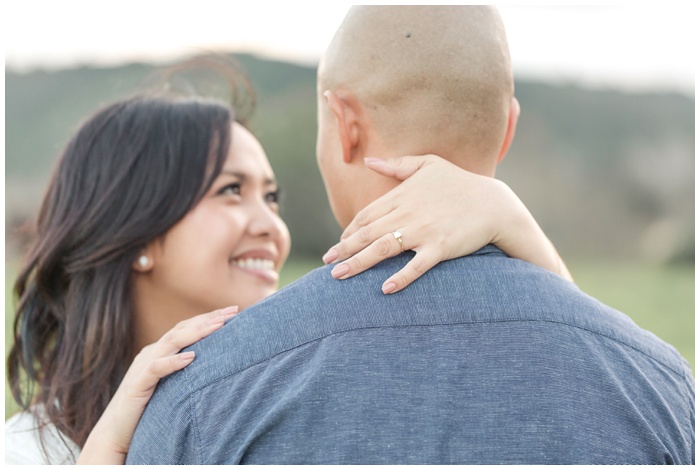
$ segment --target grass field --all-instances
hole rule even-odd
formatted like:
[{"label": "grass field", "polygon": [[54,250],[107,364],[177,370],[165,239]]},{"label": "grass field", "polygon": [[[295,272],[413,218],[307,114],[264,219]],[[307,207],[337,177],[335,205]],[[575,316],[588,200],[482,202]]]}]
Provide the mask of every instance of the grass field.
[{"label": "grass field", "polygon": [[582,290],[631,317],[640,326],[652,332],[662,339],[675,347],[690,364],[694,372],[695,346],[695,291],[694,266],[662,266],[638,263],[610,263],[594,261],[571,263],[569,267],[574,279]]},{"label": "grass field", "polygon": [[[580,288],[605,303],[627,314],[640,326],[652,332],[675,347],[688,361],[694,369],[695,345],[694,266],[660,266],[638,263],[612,263],[593,261],[568,263],[570,270]],[[288,261],[281,275],[281,286],[286,285],[312,269],[321,265],[320,260],[306,259],[298,259]],[[6,267],[5,354],[10,349],[11,329],[13,312],[10,295],[14,272]],[[6,384],[5,409],[6,418],[12,415],[16,409]]]}]

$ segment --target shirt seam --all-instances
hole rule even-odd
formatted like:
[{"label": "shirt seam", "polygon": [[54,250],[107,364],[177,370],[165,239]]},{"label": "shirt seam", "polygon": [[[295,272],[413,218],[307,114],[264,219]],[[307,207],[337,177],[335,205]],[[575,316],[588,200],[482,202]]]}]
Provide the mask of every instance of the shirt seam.
[{"label": "shirt seam", "polygon": [[194,394],[202,389],[193,390],[192,383],[189,377],[189,372],[186,367],[183,372],[184,372],[188,389],[188,402],[189,418],[192,424],[192,431],[194,436],[193,438],[195,446],[195,454],[198,460],[197,464],[199,465],[203,464],[204,460],[203,454],[204,450],[201,444],[201,438],[196,418],[197,416],[196,412],[195,399]]},{"label": "shirt seam", "polygon": [[551,323],[565,326],[585,331],[589,333],[603,337],[615,342],[621,344],[634,350],[664,367],[681,379],[685,380],[686,376],[684,371],[678,371],[674,368],[640,349],[622,340],[601,332],[597,331],[581,326],[574,325],[565,322],[553,320],[531,319],[505,319],[499,320],[459,322],[432,323],[426,324],[417,323],[402,325],[390,325],[368,326],[351,328],[326,334],[295,345],[286,349],[281,350],[263,359],[220,377],[211,380],[193,389],[190,380],[186,377],[190,387],[190,395],[200,391],[206,387],[240,373],[250,368],[270,360],[280,355],[299,348],[311,343],[337,335],[356,331],[385,328],[427,327],[434,326],[444,326],[464,324],[516,323],[533,322]]}]

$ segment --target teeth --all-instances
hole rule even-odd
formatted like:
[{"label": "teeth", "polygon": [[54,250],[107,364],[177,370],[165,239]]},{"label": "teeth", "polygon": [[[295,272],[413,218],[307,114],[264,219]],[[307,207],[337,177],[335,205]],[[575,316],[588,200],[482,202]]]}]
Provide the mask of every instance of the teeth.
[{"label": "teeth", "polygon": [[274,270],[274,263],[272,260],[262,259],[249,258],[245,259],[241,259],[235,260],[236,265],[242,268],[254,270]]}]

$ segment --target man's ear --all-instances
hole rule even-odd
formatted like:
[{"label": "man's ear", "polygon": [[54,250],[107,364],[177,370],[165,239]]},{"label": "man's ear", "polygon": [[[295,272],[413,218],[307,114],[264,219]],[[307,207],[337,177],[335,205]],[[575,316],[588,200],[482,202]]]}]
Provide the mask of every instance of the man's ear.
[{"label": "man's ear", "polygon": [[359,129],[358,114],[356,108],[357,104],[354,98],[351,94],[342,92],[338,93],[331,91],[325,91],[323,95],[325,98],[331,111],[335,117],[337,124],[338,132],[343,154],[343,161],[350,164],[359,144]]},{"label": "man's ear", "polygon": [[503,144],[498,157],[498,162],[500,162],[508,151],[511,144],[514,138],[516,128],[518,119],[520,114],[520,106],[517,98],[513,97],[510,106],[509,114],[508,118],[507,129]]}]

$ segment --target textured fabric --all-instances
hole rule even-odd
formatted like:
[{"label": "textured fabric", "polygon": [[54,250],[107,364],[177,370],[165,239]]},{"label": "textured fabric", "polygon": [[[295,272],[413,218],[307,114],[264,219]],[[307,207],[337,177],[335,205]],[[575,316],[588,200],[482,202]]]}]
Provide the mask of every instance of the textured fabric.
[{"label": "textured fabric", "polygon": [[[64,435],[52,424],[45,425],[42,430],[44,439],[43,444],[40,440],[39,424],[34,414],[25,411],[17,414],[8,419],[5,424],[5,464],[60,464],[64,465],[75,464],[80,452],[80,448]],[[42,418],[46,416],[42,407],[35,408]]]},{"label": "textured fabric", "polygon": [[385,297],[380,284],[408,261],[409,253],[393,258],[358,276],[341,282],[331,278],[330,267],[320,268],[232,319],[224,328],[194,346],[198,358],[183,371],[161,381],[137,428],[127,463],[246,463],[461,464],[690,463],[694,460],[694,383],[688,365],[673,348],[635,325],[629,318],[584,294],[575,285],[530,264],[509,258],[491,245],[468,257],[442,263],[403,291]]}]

